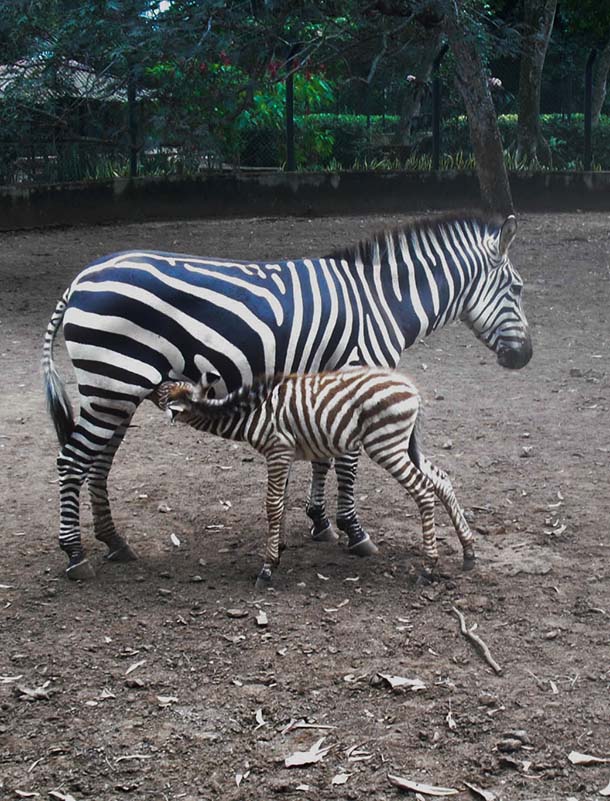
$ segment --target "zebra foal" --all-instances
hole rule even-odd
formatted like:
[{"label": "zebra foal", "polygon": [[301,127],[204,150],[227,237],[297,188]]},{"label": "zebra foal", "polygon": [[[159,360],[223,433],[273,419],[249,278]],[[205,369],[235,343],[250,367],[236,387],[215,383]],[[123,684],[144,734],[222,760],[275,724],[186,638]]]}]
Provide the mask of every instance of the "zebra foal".
[{"label": "zebra foal", "polygon": [[[421,580],[429,579],[438,560],[434,515],[434,496],[438,496],[446,508],[462,545],[465,569],[473,568],[475,559],[473,535],[459,505],[448,477],[421,453],[416,438],[416,424],[421,404],[420,395],[410,378],[388,369],[378,368],[355,368],[347,370],[262,379],[235,391],[222,399],[209,399],[207,386],[167,381],[158,392],[159,405],[182,422],[228,439],[247,442],[266,458],[268,477],[266,504],[268,529],[263,566],[257,577],[257,588],[268,586],[272,575],[272,568],[278,564],[283,543],[283,519],[287,481],[293,460],[313,461],[365,451],[370,458],[386,470],[404,487],[417,503],[422,518],[424,561]],[[207,382],[214,382],[213,374],[207,373]]]}]

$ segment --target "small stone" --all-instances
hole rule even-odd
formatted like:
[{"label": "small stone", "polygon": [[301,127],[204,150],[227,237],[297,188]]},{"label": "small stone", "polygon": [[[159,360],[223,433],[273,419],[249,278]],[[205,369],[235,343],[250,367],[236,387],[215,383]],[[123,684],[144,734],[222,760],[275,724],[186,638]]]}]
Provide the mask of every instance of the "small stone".
[{"label": "small stone", "polygon": [[171,573],[168,571],[162,571],[158,573],[158,576],[162,578],[169,579],[172,577]]},{"label": "small stone", "polygon": [[203,580],[202,576],[201,576],[197,574],[197,575],[192,576],[190,580],[191,580],[192,583],[198,583],[203,582]]},{"label": "small stone", "polygon": [[510,737],[512,738],[506,738],[502,740],[497,744],[497,748],[499,752],[504,753],[512,753],[521,749],[524,743],[519,739]]},{"label": "small stone", "polygon": [[544,636],[544,639],[551,640],[555,639],[559,636],[560,632],[558,629],[548,631]]},{"label": "small stone", "polygon": [[522,446],[521,452],[520,455],[521,458],[526,458],[531,456],[532,454],[532,450],[533,450],[532,446]]},{"label": "small stone", "polygon": [[170,589],[162,588],[158,588],[158,593],[162,596],[166,597],[171,596],[172,592]]},{"label": "small stone", "polygon": [[434,400],[439,401],[441,401],[445,399],[445,396],[441,393],[436,393],[434,397]]},{"label": "small stone", "polygon": [[145,681],[139,678],[127,678],[125,681],[125,686],[131,689],[143,689],[147,686]]},{"label": "small stone", "polygon": [[453,449],[453,443],[451,439],[447,439],[442,445],[442,449],[449,450]]},{"label": "small stone", "polygon": [[493,694],[486,692],[479,694],[478,700],[479,704],[490,707],[496,705],[496,698]]},{"label": "small stone", "polygon": [[529,736],[525,730],[517,729],[515,730],[510,730],[506,732],[502,735],[506,741],[515,740],[519,741],[525,745],[531,745],[531,740]]},{"label": "small stone", "polygon": [[578,368],[571,368],[569,374],[572,378],[573,377],[579,378],[583,376],[583,371]]},{"label": "small stone", "polygon": [[237,608],[233,608],[229,609],[228,608],[226,613],[228,617],[236,619],[243,618],[248,616],[248,611],[243,609]]}]

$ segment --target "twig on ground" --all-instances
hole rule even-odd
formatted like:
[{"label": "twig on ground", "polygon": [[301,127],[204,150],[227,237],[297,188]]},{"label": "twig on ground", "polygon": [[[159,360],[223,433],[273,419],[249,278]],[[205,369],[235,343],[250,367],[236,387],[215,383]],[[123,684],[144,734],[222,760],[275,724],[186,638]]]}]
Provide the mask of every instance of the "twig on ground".
[{"label": "twig on ground", "polygon": [[468,629],[464,615],[455,607],[452,605],[451,610],[458,619],[460,624],[460,632],[473,644],[476,649],[494,671],[498,674],[502,673],[502,668],[493,658],[486,643],[477,635],[474,632],[476,628],[476,623]]}]

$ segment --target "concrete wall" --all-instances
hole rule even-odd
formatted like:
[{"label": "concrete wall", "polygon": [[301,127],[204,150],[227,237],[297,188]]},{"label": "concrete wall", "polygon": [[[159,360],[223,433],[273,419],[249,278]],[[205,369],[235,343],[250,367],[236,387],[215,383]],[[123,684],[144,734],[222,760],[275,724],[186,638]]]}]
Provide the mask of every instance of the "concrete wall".
[{"label": "concrete wall", "polygon": [[[395,213],[475,207],[481,202],[475,174],[458,172],[421,173],[391,172],[296,173],[266,172],[212,172],[197,179],[161,178],[116,179],[105,181],[36,186],[0,187],[0,230],[61,225],[156,219],[177,219],[237,216],[311,216],[380,213]],[[567,173],[515,173],[510,177],[515,205],[518,211],[610,210],[610,172]]]}]

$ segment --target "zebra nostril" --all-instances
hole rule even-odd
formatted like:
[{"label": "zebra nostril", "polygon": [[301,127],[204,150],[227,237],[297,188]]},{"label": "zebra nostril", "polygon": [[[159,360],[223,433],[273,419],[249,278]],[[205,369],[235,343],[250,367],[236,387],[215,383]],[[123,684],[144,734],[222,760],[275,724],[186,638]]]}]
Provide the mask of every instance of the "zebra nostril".
[{"label": "zebra nostril", "polygon": [[503,346],[498,349],[497,354],[498,363],[502,366],[508,369],[520,369],[526,365],[530,360],[532,355],[532,349],[531,342],[529,339],[517,346]]}]

